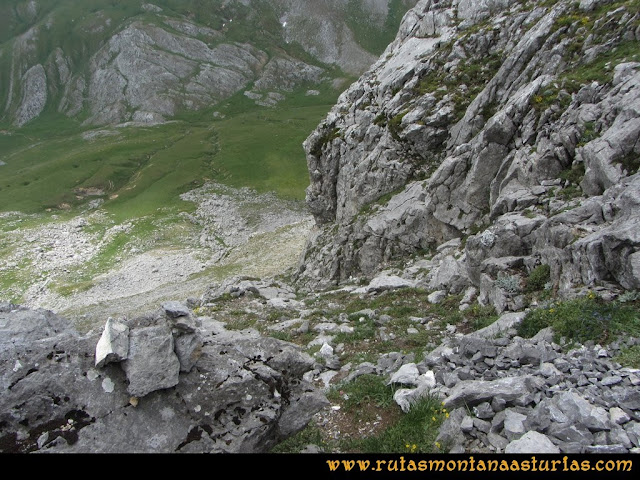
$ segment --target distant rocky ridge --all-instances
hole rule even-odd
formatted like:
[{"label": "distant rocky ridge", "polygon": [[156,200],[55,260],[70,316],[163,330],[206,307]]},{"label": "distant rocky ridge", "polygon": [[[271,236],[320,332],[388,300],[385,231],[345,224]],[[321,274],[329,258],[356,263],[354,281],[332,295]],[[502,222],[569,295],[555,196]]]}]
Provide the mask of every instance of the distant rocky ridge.
[{"label": "distant rocky ridge", "polygon": [[[311,180],[306,200],[317,222],[300,263],[299,280],[311,287],[334,285],[359,277],[369,278],[386,266],[415,254],[426,258],[429,286],[456,294],[471,286],[480,290],[480,298],[500,310],[523,308],[522,298],[495,287],[499,276],[510,276],[516,293],[536,266],[547,265],[550,269],[549,288],[565,293],[586,286],[606,286],[614,291],[640,288],[638,213],[640,111],[640,18],[637,1],[542,2],[421,0],[405,17],[397,37],[377,63],[342,95],[337,105],[305,143]],[[441,263],[427,261],[440,245],[453,241],[459,246]]]},{"label": "distant rocky ridge", "polygon": [[[64,14],[48,5],[33,0],[29,2],[12,2],[2,8],[9,26],[20,21],[28,27],[0,48],[0,56],[7,67],[0,77],[0,93],[4,107],[0,118],[20,127],[39,117],[46,110],[59,112],[84,121],[88,126],[127,122],[157,123],[185,111],[199,110],[216,104],[238,93],[250,92],[259,104],[282,98],[282,94],[302,85],[314,85],[333,78],[326,68],[337,67],[351,75],[361,73],[375,61],[376,56],[361,47],[341,16],[344,2],[336,0],[324,4],[302,0],[283,0],[267,5],[261,2],[237,1],[218,2],[205,12],[193,11],[183,15],[162,7],[163,2],[127,6],[131,14],[122,19],[122,13],[111,5],[96,3],[96,8],[77,18],[61,18]],[[390,8],[388,0],[368,0],[359,8],[372,8],[371,17],[383,27]],[[212,16],[212,11],[220,14],[213,25],[198,23],[195,15]],[[51,32],[65,28],[71,29],[60,39]],[[250,37],[235,31],[257,29]],[[415,4],[415,0],[406,0],[400,3],[407,8]],[[274,16],[267,32],[262,22]],[[302,47],[302,53],[288,46],[296,44]],[[70,46],[70,39],[80,44]]]}]

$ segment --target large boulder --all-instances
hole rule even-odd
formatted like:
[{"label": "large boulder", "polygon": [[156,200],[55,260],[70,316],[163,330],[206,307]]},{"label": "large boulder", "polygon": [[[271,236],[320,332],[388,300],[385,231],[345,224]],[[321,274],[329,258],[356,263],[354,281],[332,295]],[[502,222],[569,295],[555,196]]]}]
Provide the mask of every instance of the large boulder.
[{"label": "large boulder", "polygon": [[228,452],[265,452],[278,442],[301,430],[316,412],[326,405],[326,398],[301,378],[315,363],[295,345],[259,335],[256,331],[227,332],[222,324],[206,318],[197,319],[197,332],[186,333],[172,327],[171,317],[162,310],[154,314],[123,322],[130,329],[128,357],[96,364],[95,353],[100,334],[79,335],[70,322],[47,311],[34,311],[8,304],[0,304],[0,452],[31,452],[35,451],[111,453]]}]

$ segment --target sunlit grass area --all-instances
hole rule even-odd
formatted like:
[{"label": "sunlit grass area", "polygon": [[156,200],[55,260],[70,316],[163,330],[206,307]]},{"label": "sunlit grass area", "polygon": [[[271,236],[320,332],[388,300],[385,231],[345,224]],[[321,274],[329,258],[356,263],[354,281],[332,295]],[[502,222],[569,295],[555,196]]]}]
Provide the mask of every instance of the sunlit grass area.
[{"label": "sunlit grass area", "polygon": [[179,199],[179,195],[210,180],[236,187],[251,187],[260,192],[271,191],[287,199],[303,199],[308,177],[302,142],[328,111],[338,94],[328,87],[322,96],[307,96],[302,91],[278,107],[266,108],[249,104],[239,95],[220,107],[224,118],[215,119],[211,111],[193,114],[169,123],[155,126],[111,127],[90,131],[72,131],[71,127],[61,131],[54,128],[55,118],[43,119],[17,133],[0,135],[0,160],[6,164],[0,167],[0,211],[40,212],[44,210],[63,210],[82,205],[99,198],[104,201],[103,207],[119,221],[154,214],[158,208],[174,207],[187,211],[192,205]]}]

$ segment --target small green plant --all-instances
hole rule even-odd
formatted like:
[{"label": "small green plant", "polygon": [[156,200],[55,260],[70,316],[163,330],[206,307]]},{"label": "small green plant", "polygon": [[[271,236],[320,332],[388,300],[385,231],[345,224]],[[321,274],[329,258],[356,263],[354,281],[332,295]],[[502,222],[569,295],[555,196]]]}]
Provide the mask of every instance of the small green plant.
[{"label": "small green plant", "polygon": [[564,337],[568,340],[583,343],[590,340],[596,342],[605,343],[613,340],[622,334],[630,334],[636,336],[640,334],[640,322],[637,309],[617,302],[606,302],[593,293],[590,293],[585,297],[563,302],[558,302],[546,308],[539,308],[528,313],[518,328],[518,334],[523,337],[528,338],[533,336],[543,328],[552,327],[557,339]]},{"label": "small green plant", "polygon": [[374,120],[374,124],[378,126],[382,126],[383,127],[387,125],[387,119],[384,113],[379,113]]},{"label": "small green plant", "polygon": [[300,453],[306,446],[311,444],[321,447],[325,444],[322,434],[322,429],[312,422],[299,432],[280,443],[271,449],[271,453]]},{"label": "small green plant", "polygon": [[633,151],[623,157],[615,162],[621,165],[624,171],[626,171],[627,175],[631,175],[637,172],[640,167],[640,155],[639,155]]},{"label": "small green plant", "polygon": [[640,300],[640,292],[636,291],[626,291],[617,298],[617,301],[621,303],[626,303],[635,301]]},{"label": "small green plant", "polygon": [[256,317],[244,316],[246,317],[231,317],[227,319],[226,329],[231,330],[242,330],[254,327],[256,322]]},{"label": "small green plant", "polygon": [[393,137],[397,140],[399,140],[399,133],[401,130],[401,124],[404,117],[409,112],[405,111],[399,114],[398,114],[391,118],[388,123],[388,127],[389,131]]},{"label": "small green plant", "polygon": [[539,291],[544,289],[546,284],[550,281],[551,270],[549,265],[544,264],[536,267],[532,270],[527,278],[526,283],[525,292],[528,293]]},{"label": "small green plant", "polygon": [[311,155],[318,157],[322,154],[322,150],[324,146],[340,136],[340,129],[336,127],[331,128],[327,128],[314,144],[310,151]]},{"label": "small green plant", "polygon": [[443,451],[443,446],[436,442],[440,426],[445,419],[449,417],[449,413],[435,397],[427,397],[415,403],[408,412],[403,414],[391,425],[382,431],[366,438],[348,440],[344,442],[344,450],[349,451],[372,453],[431,453]]},{"label": "small green plant", "polygon": [[585,122],[583,131],[580,140],[577,145],[579,147],[583,146],[595,139],[599,137],[599,133],[596,129],[595,122]]},{"label": "small green plant", "polygon": [[283,332],[278,331],[274,332],[271,332],[270,335],[272,337],[283,341],[290,342],[292,341],[292,334],[289,332]]},{"label": "small green plant", "polygon": [[382,376],[372,375],[363,375],[359,377],[352,382],[345,384],[341,384],[331,389],[327,396],[329,400],[337,403],[341,403],[343,408],[354,415],[359,415],[360,409],[364,404],[373,406],[377,408],[387,408],[393,404],[394,387],[386,385]]},{"label": "small green plant", "polygon": [[474,330],[478,330],[487,326],[495,322],[498,318],[494,307],[491,305],[482,306],[478,304],[475,304],[465,311],[464,316],[471,320],[471,325]]},{"label": "small green plant", "polygon": [[621,350],[620,354],[615,357],[614,360],[624,366],[638,369],[640,366],[640,345],[635,345],[635,346],[624,348]]},{"label": "small green plant", "polygon": [[572,185],[567,186],[561,189],[557,192],[557,196],[565,200],[570,200],[582,196],[582,191],[579,186]]},{"label": "small green plant", "polygon": [[573,184],[579,185],[584,177],[585,173],[585,167],[583,163],[582,163],[572,165],[570,169],[566,169],[560,173],[559,178],[563,180],[568,181]]},{"label": "small green plant", "polygon": [[495,281],[495,285],[500,288],[510,293],[518,293],[521,291],[520,278],[516,275],[511,275],[500,273]]},{"label": "small green plant", "polygon": [[368,317],[365,317],[364,321],[355,323],[354,332],[350,333],[338,333],[333,340],[337,343],[344,343],[351,344],[368,339],[374,339],[376,334],[376,326],[373,320]]}]

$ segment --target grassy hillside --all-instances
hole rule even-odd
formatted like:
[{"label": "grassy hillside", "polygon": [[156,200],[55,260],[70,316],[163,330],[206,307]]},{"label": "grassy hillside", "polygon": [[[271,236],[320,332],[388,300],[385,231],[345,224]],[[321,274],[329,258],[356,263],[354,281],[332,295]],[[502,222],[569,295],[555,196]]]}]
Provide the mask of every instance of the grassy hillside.
[{"label": "grassy hillside", "polygon": [[[284,41],[276,2],[254,0],[248,5],[220,0],[160,0],[149,2],[162,8],[161,16],[144,9],[144,1],[84,0],[36,0],[37,9],[29,9],[30,1],[7,0],[0,3],[0,218],[0,295],[18,302],[26,301],[29,288],[35,284],[66,296],[94,287],[96,277],[121,264],[130,255],[157,248],[180,249],[197,237],[197,227],[179,213],[194,211],[194,203],[182,201],[179,195],[211,181],[234,187],[249,187],[260,192],[275,192],[280,198],[303,201],[309,178],[302,142],[326,115],[350,80],[337,67],[322,64],[298,43]],[[71,119],[58,111],[66,85],[60,85],[56,49],[62,50],[69,77],[80,74],[89,79],[90,59],[111,37],[133,20],[156,24],[176,35],[164,17],[183,20],[221,32],[201,38],[210,46],[218,42],[247,42],[267,53],[267,57],[292,57],[325,69],[325,83],[299,86],[274,108],[259,107],[241,92],[225,101],[198,112],[180,112],[167,123],[154,126],[106,126],[98,128],[82,125],[89,114],[87,107]],[[79,215],[89,219],[82,233],[99,245],[88,262],[40,265],[54,244],[20,243],[22,238],[50,238],[45,234],[29,232],[50,231]],[[328,15],[343,19],[365,49],[378,54],[394,36],[406,0],[391,0],[388,25],[363,12],[364,2],[345,3],[345,12],[330,11]],[[39,117],[19,129],[12,123],[21,94],[21,75],[36,63],[46,67],[48,90],[46,107]],[[267,257],[266,250],[284,252],[299,239],[283,230],[250,240],[248,247],[229,256],[229,265],[211,266],[200,274],[222,277],[247,258]],[[107,235],[115,225],[124,227],[120,233]],[[344,78],[341,88],[331,86],[336,78]],[[307,95],[308,88],[321,91],[319,95]],[[290,246],[273,249],[280,241]],[[89,214],[99,204],[98,215]],[[20,257],[21,247],[30,254]]]},{"label": "grassy hillside", "polygon": [[[87,112],[70,119],[57,111],[63,87],[51,92],[42,116],[17,130],[7,114],[0,124],[0,165],[0,211],[20,211],[28,213],[74,208],[98,197],[106,201],[105,207],[122,217],[148,214],[159,206],[180,203],[177,195],[209,179],[235,186],[251,186],[261,191],[272,190],[287,198],[303,199],[308,179],[301,143],[334,103],[339,92],[326,86],[320,96],[304,96],[304,87],[275,109],[259,108],[241,94],[207,111],[181,114],[174,123],[149,128],[109,129],[89,138],[81,123]],[[10,77],[16,62],[27,65],[51,62],[53,49],[60,47],[69,59],[72,71],[87,71],[91,57],[113,34],[134,18],[156,23],[162,20],[144,9],[142,1],[118,2],[111,0],[38,0],[34,10],[28,1],[8,0],[0,4],[0,98],[7,99],[12,89],[14,98],[19,90]],[[225,33],[220,41],[248,42],[271,54],[287,53],[308,63],[319,64],[297,44],[284,42],[274,5],[265,1],[252,1],[248,7],[236,2],[193,0],[159,0],[152,3],[163,9],[162,16],[181,18]],[[385,25],[384,35],[374,35],[381,27],[363,13],[364,4],[358,0],[346,4],[346,21],[368,49],[380,50],[402,14],[402,0],[393,0],[390,5],[389,25]],[[13,56],[18,38],[35,26],[38,32],[34,50],[22,58]],[[332,78],[342,74],[336,69],[322,64]],[[224,120],[214,120],[213,109],[225,114]]]},{"label": "grassy hillside", "polygon": [[0,160],[6,164],[0,167],[0,211],[18,211],[34,213],[48,209],[59,210],[84,205],[92,199],[101,198],[105,201],[104,207],[121,218],[148,215],[161,206],[182,204],[177,195],[210,180],[238,187],[247,186],[262,191],[274,191],[285,198],[302,199],[308,179],[304,154],[301,143],[334,103],[338,92],[327,86],[320,96],[306,96],[304,89],[273,109],[258,108],[241,94],[233,98],[219,109],[224,118],[215,120],[211,110],[183,116],[170,123],[151,127],[105,128],[93,131],[76,132],[73,120],[60,124],[57,118],[43,118],[16,132],[0,135]]}]

